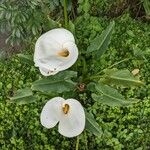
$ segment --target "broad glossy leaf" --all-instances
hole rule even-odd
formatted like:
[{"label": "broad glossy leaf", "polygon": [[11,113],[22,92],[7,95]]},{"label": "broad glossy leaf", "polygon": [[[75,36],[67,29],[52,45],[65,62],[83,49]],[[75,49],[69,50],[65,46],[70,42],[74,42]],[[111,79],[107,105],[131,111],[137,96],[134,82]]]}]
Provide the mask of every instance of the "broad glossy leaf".
[{"label": "broad glossy leaf", "polygon": [[77,77],[77,72],[75,71],[67,71],[69,70],[60,72],[54,76],[50,76],[47,78],[61,79],[66,79],[64,80],[68,79],[75,78]]},{"label": "broad glossy leaf", "polygon": [[18,54],[18,56],[21,60],[22,62],[27,64],[31,66],[32,65],[34,65],[33,58],[33,56],[31,55]]},{"label": "broad glossy leaf", "polygon": [[115,89],[106,85],[104,85],[100,83],[97,83],[99,84],[95,84],[97,85],[95,86],[98,93],[96,94],[92,94],[92,98],[95,100],[107,105],[112,106],[127,106],[137,102],[139,101],[134,99],[129,99],[127,100]]},{"label": "broad glossy leaf", "polygon": [[61,72],[54,76],[52,76],[48,78],[35,81],[32,86],[32,89],[36,91],[40,91],[46,93],[44,92],[48,93],[52,93],[52,92],[56,93],[60,93],[68,91],[74,90],[74,89],[76,85],[77,84],[72,81],[71,82],[71,78],[76,77],[77,75],[77,73],[73,71],[63,71],[65,72]]},{"label": "broad glossy leaf", "polygon": [[14,102],[20,105],[22,104],[26,104],[31,103],[36,101],[36,97],[34,97],[32,92],[30,88],[24,88],[26,89],[21,89],[16,92],[14,96],[10,98],[11,102]]},{"label": "broad glossy leaf", "polygon": [[101,136],[102,135],[102,131],[101,128],[95,120],[93,116],[89,113],[86,111],[85,110],[86,120],[86,129],[90,131],[92,133],[97,136]]},{"label": "broad glossy leaf", "polygon": [[128,70],[127,69],[123,70],[112,69],[107,71],[106,70],[106,74],[105,77],[101,79],[101,82],[108,84],[110,84],[121,85],[125,87],[134,86],[139,86],[143,85],[143,82],[139,81],[139,79],[133,76],[133,74]]},{"label": "broad glossy leaf", "polygon": [[44,79],[36,81],[33,83],[32,90],[44,92],[45,94],[45,92],[48,93],[55,92],[57,93],[61,93],[72,90],[74,89],[76,84],[68,80],[64,80],[62,79],[58,80],[50,79]]},{"label": "broad glossy leaf", "polygon": [[103,31],[101,35],[99,35],[92,41],[87,50],[87,54],[88,53],[96,51],[97,58],[98,57],[100,57],[107,49],[110,42],[113,29],[115,25],[114,21],[110,23],[110,25],[106,28],[107,29]]}]

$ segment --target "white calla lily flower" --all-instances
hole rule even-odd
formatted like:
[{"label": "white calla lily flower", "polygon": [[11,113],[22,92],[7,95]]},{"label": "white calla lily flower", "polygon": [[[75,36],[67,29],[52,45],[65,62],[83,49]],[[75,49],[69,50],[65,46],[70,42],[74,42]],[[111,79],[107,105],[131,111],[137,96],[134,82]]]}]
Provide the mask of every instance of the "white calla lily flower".
[{"label": "white calla lily flower", "polygon": [[55,97],[48,101],[43,108],[40,118],[41,122],[42,125],[47,128],[53,128],[58,122],[58,130],[61,135],[68,137],[73,137],[78,135],[84,130],[85,126],[85,113],[83,108],[79,101],[78,101],[74,99],[68,99],[66,100],[60,97]]},{"label": "white calla lily flower", "polygon": [[78,57],[78,49],[75,43],[75,40],[73,34],[69,31],[65,29],[61,28],[57,28],[49,31],[39,37],[35,45],[35,49],[34,58],[35,66],[38,67],[42,75],[46,76],[53,75],[59,72],[60,71],[65,70],[72,66],[76,61]]}]

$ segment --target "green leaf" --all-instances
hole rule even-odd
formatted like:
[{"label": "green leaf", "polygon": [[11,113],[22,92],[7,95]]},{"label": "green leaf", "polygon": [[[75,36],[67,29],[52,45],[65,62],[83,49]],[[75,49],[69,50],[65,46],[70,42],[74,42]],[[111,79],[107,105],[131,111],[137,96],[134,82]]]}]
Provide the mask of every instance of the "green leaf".
[{"label": "green leaf", "polygon": [[49,28],[50,29],[57,28],[59,25],[59,23],[55,21],[49,17],[48,16],[47,21],[46,23]]},{"label": "green leaf", "polygon": [[113,29],[115,25],[115,22],[114,21],[110,23],[110,25],[106,28],[107,29],[103,31],[101,35],[98,35],[92,42],[87,49],[87,53],[90,53],[96,51],[97,58],[98,57],[100,57],[107,49],[110,42]]},{"label": "green leaf", "polygon": [[17,56],[19,57],[22,62],[28,64],[28,65],[33,66],[34,64],[33,60],[33,56],[31,55],[18,54]]},{"label": "green leaf", "polygon": [[36,81],[33,83],[32,90],[39,91],[45,93],[45,92],[48,93],[54,92],[58,93],[62,93],[66,91],[69,91],[74,89],[76,84],[68,80],[69,81],[61,79],[60,80],[56,80],[52,78],[53,79],[44,79]]},{"label": "green leaf", "polygon": [[144,0],[143,3],[144,8],[147,16],[150,16],[150,1],[148,0]]},{"label": "green leaf", "polygon": [[139,45],[134,45],[132,46],[133,52],[133,53],[136,59],[141,60],[146,59],[145,56],[145,52],[147,51],[143,51],[137,46]]},{"label": "green leaf", "polygon": [[101,136],[102,135],[102,131],[101,128],[95,120],[93,116],[89,113],[86,111],[85,110],[86,120],[86,129],[90,131],[92,133],[97,136]]},{"label": "green leaf", "polygon": [[34,96],[33,95],[33,94],[30,88],[24,88],[26,89],[21,89],[16,92],[14,96],[10,98],[11,102],[14,102],[20,105],[22,104],[26,104],[31,103],[36,101],[36,97]]},{"label": "green leaf", "polygon": [[90,92],[95,92],[95,83],[94,82],[90,82],[87,86],[87,90],[92,91]]},{"label": "green leaf", "polygon": [[58,93],[62,93],[68,91],[74,90],[74,89],[76,85],[77,84],[72,81],[71,82],[71,78],[76,77],[77,75],[77,73],[73,71],[63,71],[65,72],[61,72],[54,76],[49,77],[49,78],[38,80],[33,83],[32,88],[33,90],[38,91],[45,93],[53,93],[51,92]]},{"label": "green leaf", "polygon": [[134,77],[132,73],[130,73],[130,71],[126,69],[124,70],[110,69],[112,70],[108,70],[105,72],[106,74],[100,81],[107,84],[111,84],[120,85],[124,87],[135,86],[139,86],[144,85],[143,82],[139,81],[139,79],[135,77]]},{"label": "green leaf", "polygon": [[17,29],[16,31],[16,35],[19,39],[21,35],[21,34],[19,29]]},{"label": "green leaf", "polygon": [[69,31],[71,31],[74,35],[75,33],[75,26],[71,20],[69,20],[68,27]]},{"label": "green leaf", "polygon": [[95,100],[107,105],[112,106],[127,106],[137,102],[139,101],[134,99],[129,99],[127,100],[115,89],[106,85],[104,85],[100,83],[99,83],[95,85],[96,89],[98,93],[99,94],[92,94],[92,98]]},{"label": "green leaf", "polygon": [[82,6],[83,8],[83,10],[85,14],[89,13],[91,5],[90,4],[89,0],[84,0],[84,2]]},{"label": "green leaf", "polygon": [[[61,72],[60,72],[54,76],[53,77],[53,78],[57,79],[62,79],[63,77],[64,80],[74,78],[78,77],[77,76],[77,72],[75,71],[67,71],[69,70]],[[50,77],[48,78],[52,78],[52,76]]]}]

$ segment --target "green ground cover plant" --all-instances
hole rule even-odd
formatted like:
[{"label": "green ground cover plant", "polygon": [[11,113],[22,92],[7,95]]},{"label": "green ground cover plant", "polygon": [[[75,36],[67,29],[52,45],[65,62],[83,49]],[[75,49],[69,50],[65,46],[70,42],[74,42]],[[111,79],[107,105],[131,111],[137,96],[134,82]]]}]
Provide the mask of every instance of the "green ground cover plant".
[{"label": "green ground cover plant", "polygon": [[[99,128],[98,130],[91,129],[94,134],[101,129],[101,135],[97,137],[87,130],[86,129],[80,137],[79,149],[117,149],[115,150],[124,149],[135,149],[139,150],[145,149],[149,149],[150,112],[149,81],[149,70],[150,72],[149,62],[150,42],[149,44],[150,31],[149,24],[133,20],[128,13],[127,13],[115,19],[115,28],[112,34],[112,39],[108,49],[98,62],[97,60],[92,62],[93,55],[86,57],[87,64],[90,69],[86,73],[89,77],[101,70],[108,68],[128,69],[131,72],[138,68],[140,73],[136,72],[135,77],[140,75],[140,79],[144,82],[144,86],[142,85],[138,88],[133,87],[131,88],[119,88],[120,82],[117,82],[115,87],[120,93],[124,95],[126,99],[133,97],[139,99],[139,102],[129,107],[110,107],[111,103],[109,102],[100,103],[96,100],[98,96],[98,92],[106,92],[102,90],[106,89],[105,85],[97,86],[97,92],[90,96],[90,92],[93,92],[93,84],[88,85],[89,92],[80,89],[78,92],[78,97],[83,105],[86,106],[88,112],[95,118]],[[0,131],[0,146],[2,150],[13,149],[75,149],[76,139],[69,139],[59,135],[56,128],[49,130],[42,127],[40,123],[39,117],[43,105],[45,104],[46,100],[57,95],[58,94],[52,93],[48,94],[44,93],[40,90],[36,92],[36,101],[23,105],[19,105],[20,103],[24,103],[24,101],[18,101],[18,104],[14,103],[12,98],[10,101],[10,97],[14,96],[18,89],[23,89],[34,85],[31,84],[36,80],[42,79],[42,77],[30,59],[22,58],[26,55],[18,55],[1,62],[0,67],[0,91],[1,89],[0,98],[0,118],[1,122]],[[93,51],[92,46],[90,47],[92,41],[102,33],[108,27],[111,20],[104,18],[91,16],[88,12],[88,4],[83,10],[83,14],[79,16],[74,20],[74,24],[69,25],[69,27],[75,34],[78,46],[83,56],[86,55],[86,48],[88,47],[87,51]],[[104,71],[106,77],[101,79],[102,82],[107,84],[113,81],[112,84],[116,83],[116,80],[112,80],[119,72],[115,70]],[[83,62],[79,58],[78,65],[71,68],[75,71],[78,66],[78,76],[79,78],[83,69]],[[32,45],[29,52],[25,50],[24,54],[32,53]],[[126,86],[126,82],[120,85]],[[62,96],[68,97],[67,93]],[[94,81],[98,79],[94,76]],[[126,75],[128,71],[124,70]],[[80,80],[86,82],[86,81],[87,80]],[[111,71],[111,77],[109,71]],[[121,104],[116,103],[120,106]]]}]

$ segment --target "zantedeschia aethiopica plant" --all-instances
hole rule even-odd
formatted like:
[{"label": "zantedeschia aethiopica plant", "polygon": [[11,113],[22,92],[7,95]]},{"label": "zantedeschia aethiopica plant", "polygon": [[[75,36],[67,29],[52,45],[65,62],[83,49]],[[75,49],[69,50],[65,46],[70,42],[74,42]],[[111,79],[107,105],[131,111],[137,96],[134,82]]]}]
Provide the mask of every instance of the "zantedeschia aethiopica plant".
[{"label": "zantedeschia aethiopica plant", "polygon": [[75,40],[73,34],[69,31],[65,29],[61,28],[57,28],[49,31],[40,36],[37,41],[35,45],[34,61],[36,67],[39,67],[41,74],[45,76],[53,75],[59,72],[60,71],[65,70],[72,66],[76,61],[78,57],[78,49],[75,43]]},{"label": "zantedeschia aethiopica plant", "polygon": [[78,135],[84,130],[85,126],[85,115],[84,110],[80,102],[74,99],[68,99],[66,100],[61,97],[55,97],[48,101],[43,108],[40,119],[43,126],[47,128],[53,128],[58,122],[58,130],[61,135],[68,137],[73,137]]}]

